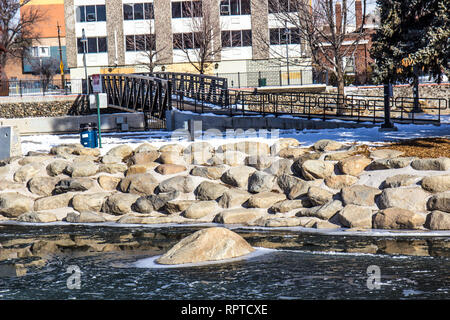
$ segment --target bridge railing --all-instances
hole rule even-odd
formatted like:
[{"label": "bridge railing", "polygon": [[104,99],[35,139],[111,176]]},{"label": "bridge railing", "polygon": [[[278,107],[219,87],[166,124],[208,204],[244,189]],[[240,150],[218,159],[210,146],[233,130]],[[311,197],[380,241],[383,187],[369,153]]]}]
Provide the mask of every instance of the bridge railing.
[{"label": "bridge railing", "polygon": [[154,77],[125,74],[110,74],[101,76],[101,80],[103,84],[103,89],[108,97],[108,104],[125,111],[132,112],[141,111],[160,118],[164,118],[164,111],[171,107],[171,82],[166,80]]},{"label": "bridge railing", "polygon": [[[276,116],[289,115],[309,118],[318,118],[323,120],[332,119],[350,120],[361,122],[371,122],[376,123],[384,121],[384,97],[380,96],[344,95],[321,93],[268,93],[244,91],[236,91],[231,96],[230,115],[238,113],[242,115],[260,114],[265,116],[271,114]],[[419,114],[412,112],[413,98],[405,97],[390,98],[391,112],[391,117],[394,122],[423,123],[440,123],[441,111],[448,108],[447,99],[435,98],[421,98],[420,103],[424,112]]]},{"label": "bridge railing", "polygon": [[186,103],[190,103],[198,105],[203,104],[203,105],[207,104],[222,108],[228,108],[229,102],[228,79],[219,77],[199,74],[164,72],[156,72],[149,74],[144,74],[171,81],[173,98],[177,100],[182,104]]}]

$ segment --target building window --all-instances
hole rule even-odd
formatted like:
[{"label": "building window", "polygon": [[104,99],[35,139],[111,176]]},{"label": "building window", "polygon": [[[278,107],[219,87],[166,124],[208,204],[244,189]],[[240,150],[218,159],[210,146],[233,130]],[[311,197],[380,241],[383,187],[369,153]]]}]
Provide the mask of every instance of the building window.
[{"label": "building window", "polygon": [[251,8],[250,1],[252,0],[222,0],[220,4],[220,12],[222,16],[233,15],[250,15],[251,13]]},{"label": "building window", "polygon": [[201,47],[201,43],[202,35],[201,33],[189,32],[191,33],[177,33],[173,34],[173,48],[176,49],[194,49],[199,48]]},{"label": "building window", "polygon": [[183,18],[202,17],[202,2],[200,1],[180,1],[178,2],[172,2],[172,18]]},{"label": "building window", "polygon": [[154,34],[147,34],[143,35],[127,35],[126,38],[126,51],[130,52],[137,51],[151,51],[149,50],[155,51],[156,49],[156,39]]},{"label": "building window", "polygon": [[79,6],[76,8],[77,18],[77,22],[97,22],[106,21],[106,10],[105,5],[90,5],[88,6]]},{"label": "building window", "polygon": [[268,9],[269,13],[294,12],[298,11],[295,9],[297,8],[296,1],[298,0],[278,0],[276,1],[271,1],[270,0]]},{"label": "building window", "polygon": [[[87,38],[87,52],[85,53],[103,53],[107,52],[107,41],[106,37],[91,37]],[[78,54],[82,54],[84,53],[83,46],[83,42],[81,42],[81,38],[78,38],[77,41]]]},{"label": "building window", "polygon": [[45,47],[40,46],[30,47],[30,53],[32,57],[50,57],[50,47],[45,46]]},{"label": "building window", "polygon": [[153,3],[137,3],[133,4],[124,4],[123,6],[124,20],[145,20],[154,19],[154,10]]},{"label": "building window", "polygon": [[288,31],[287,33],[285,28],[270,28],[269,31],[270,44],[272,45],[291,44],[301,44],[299,30],[296,28],[289,28],[289,33]]},{"label": "building window", "polygon": [[221,35],[222,39],[222,47],[226,48],[227,47],[244,47],[251,46],[252,44],[252,37],[251,30],[235,30],[231,31],[222,31]]}]

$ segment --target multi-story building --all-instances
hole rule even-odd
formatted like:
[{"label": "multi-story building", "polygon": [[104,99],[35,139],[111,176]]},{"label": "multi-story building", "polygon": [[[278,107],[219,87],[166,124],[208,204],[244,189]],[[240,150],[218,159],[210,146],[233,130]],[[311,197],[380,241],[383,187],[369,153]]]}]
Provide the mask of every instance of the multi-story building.
[{"label": "multi-story building", "polygon": [[[7,63],[5,67],[5,72],[13,86],[15,80],[25,80],[40,79],[39,66],[49,60],[53,60],[57,70],[54,79],[59,81],[61,78],[60,66],[61,56],[64,67],[64,72],[68,74],[65,77],[67,81],[69,70],[67,66],[66,55],[65,32],[64,5],[64,0],[32,0],[21,8],[21,16],[28,10],[39,10],[39,14],[42,18],[32,26],[37,38],[32,41],[32,45],[26,54],[20,59],[11,58]],[[58,25],[59,27],[59,38],[58,35]]]},{"label": "multi-story building", "polygon": [[[306,51],[295,31],[281,24],[270,11],[266,0],[205,0],[201,1],[191,0],[186,1],[174,0],[65,0],[67,57],[72,79],[80,79],[85,77],[84,48],[82,40],[83,29],[87,40],[86,64],[87,74],[124,73],[148,72],[147,66],[149,47],[157,53],[155,59],[157,65],[154,71],[194,72],[194,68],[189,62],[185,52],[195,51],[196,33],[193,29],[191,8],[200,8],[201,14],[196,15],[196,19],[205,19],[206,15],[213,24],[214,37],[212,46],[219,47],[219,51],[215,54],[214,59],[206,73],[223,75],[240,73],[244,76],[238,79],[244,87],[249,81],[246,77],[253,73],[273,71],[274,83],[286,77],[285,72],[288,68],[285,57],[289,56],[290,72],[301,70],[311,73],[310,60],[305,55]],[[267,84],[271,85],[271,79],[267,79]],[[187,50],[179,49],[182,44]]]}]

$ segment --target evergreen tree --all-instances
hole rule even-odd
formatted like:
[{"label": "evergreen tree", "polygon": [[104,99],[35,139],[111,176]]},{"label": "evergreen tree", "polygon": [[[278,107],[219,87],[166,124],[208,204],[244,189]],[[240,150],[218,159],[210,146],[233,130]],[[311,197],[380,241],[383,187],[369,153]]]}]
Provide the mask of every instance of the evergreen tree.
[{"label": "evergreen tree", "polygon": [[413,80],[419,72],[429,73],[440,81],[443,73],[450,75],[449,61],[450,53],[450,0],[413,0],[409,1],[397,0],[377,0],[380,11],[381,24],[380,28],[373,38],[373,45],[370,53],[376,61],[374,65],[374,80],[379,83],[394,82],[399,81],[403,82]]}]

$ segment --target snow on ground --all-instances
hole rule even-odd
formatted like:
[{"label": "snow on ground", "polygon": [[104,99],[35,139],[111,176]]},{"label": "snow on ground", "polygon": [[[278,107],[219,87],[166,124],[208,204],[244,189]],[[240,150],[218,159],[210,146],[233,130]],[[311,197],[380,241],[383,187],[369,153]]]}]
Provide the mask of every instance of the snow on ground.
[{"label": "snow on ground", "polygon": [[[450,116],[444,116],[443,122],[440,126],[430,125],[397,124],[398,131],[379,131],[379,127],[350,129],[345,128],[312,130],[256,130],[256,134],[249,131],[239,134],[224,133],[222,137],[214,136],[207,136],[199,133],[200,137],[195,141],[202,140],[207,141],[216,147],[225,143],[240,141],[246,139],[251,140],[264,141],[270,144],[274,143],[278,138],[297,138],[302,144],[302,146],[309,146],[321,139],[332,139],[344,143],[353,143],[373,145],[378,145],[387,142],[404,139],[431,137],[446,137],[450,138]],[[110,133],[102,134],[102,155],[114,147],[125,143],[137,147],[140,143],[148,142],[158,146],[171,142],[175,142],[187,145],[190,143],[183,132],[177,131],[176,133],[162,130],[144,132]],[[79,134],[64,134],[60,135],[47,135],[21,136],[22,150],[25,155],[30,151],[39,151],[48,152],[51,147],[61,144],[72,143],[80,143],[80,138]]]}]

